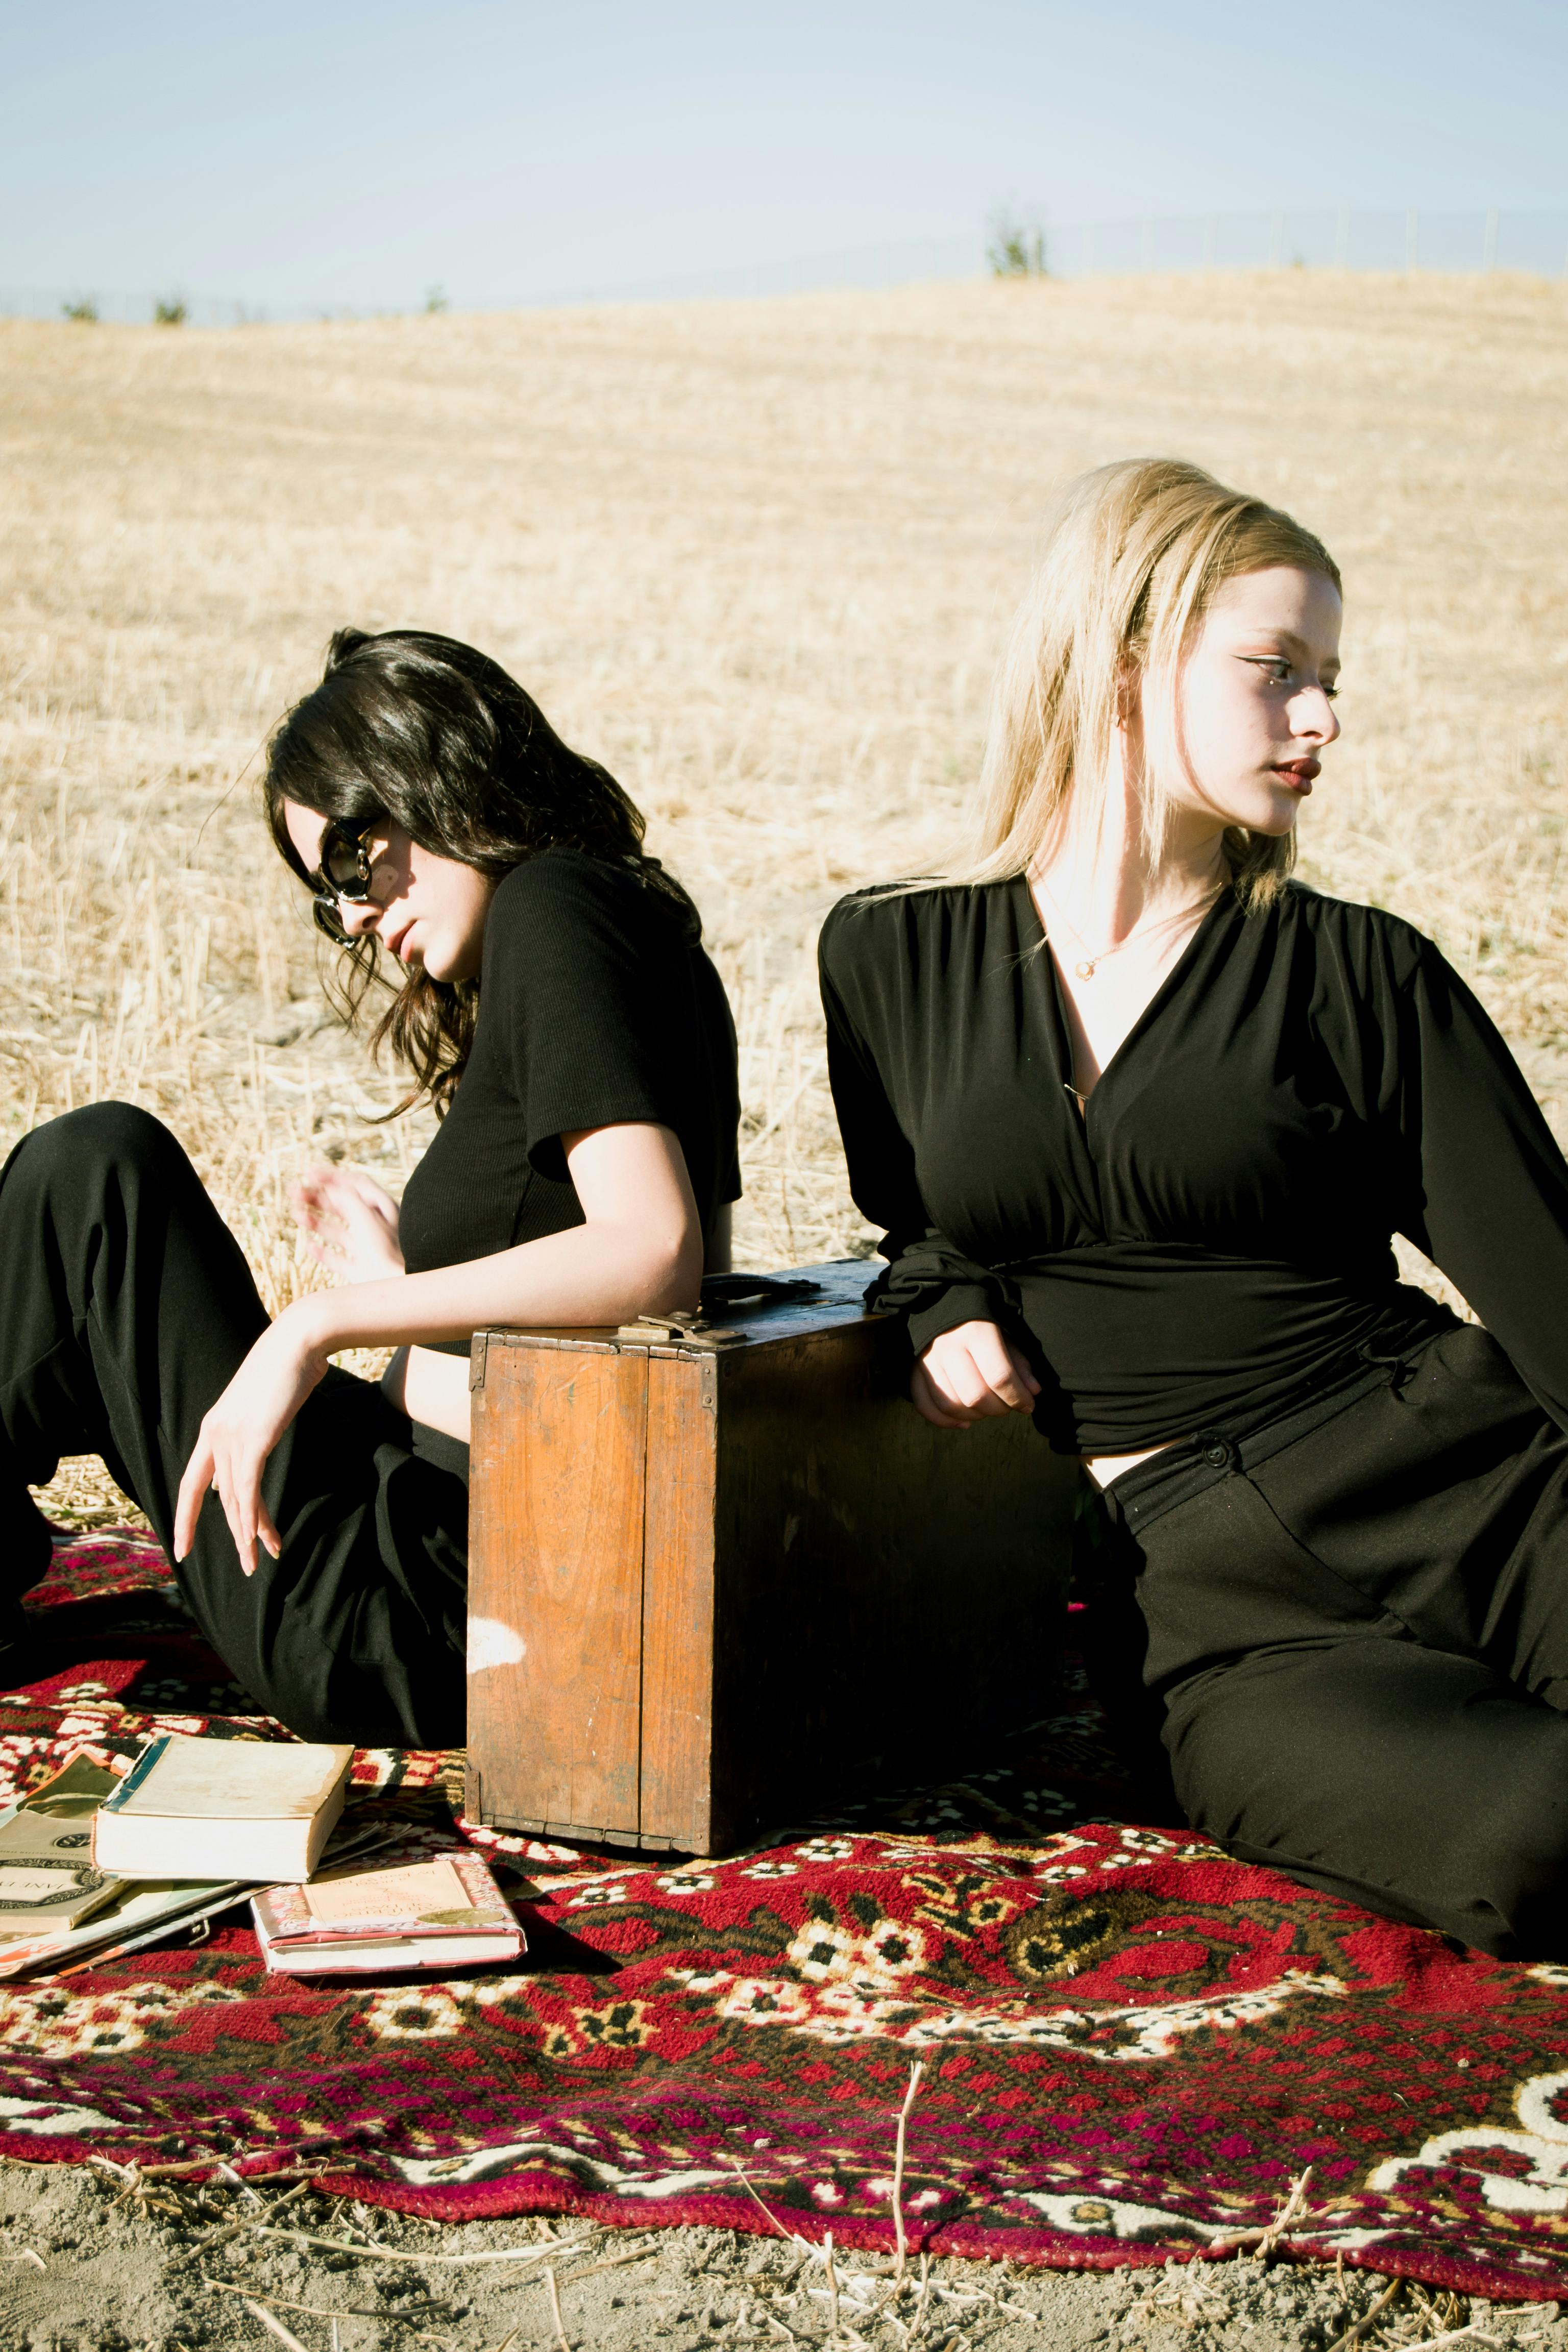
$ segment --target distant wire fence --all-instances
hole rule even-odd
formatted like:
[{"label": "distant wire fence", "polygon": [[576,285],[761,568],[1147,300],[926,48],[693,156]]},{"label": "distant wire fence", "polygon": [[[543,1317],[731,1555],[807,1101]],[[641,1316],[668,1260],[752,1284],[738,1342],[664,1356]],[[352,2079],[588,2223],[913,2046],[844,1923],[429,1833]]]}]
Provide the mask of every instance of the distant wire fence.
[{"label": "distant wire fence", "polygon": [[[783,261],[767,261],[663,278],[599,280],[529,295],[458,301],[465,310],[553,307],[578,303],[753,299],[837,288],[868,289],[1002,274],[1060,277],[1292,268],[1334,268],[1402,273],[1509,271],[1550,277],[1568,276],[1568,211],[1326,209],[1127,219],[1055,226],[1033,222],[999,236],[879,243]],[[129,294],[82,287],[0,289],[0,317],[230,328],[266,321],[395,316],[447,307],[439,288],[402,305],[258,304],[185,292]]]},{"label": "distant wire fence", "polygon": [[1152,218],[1066,226],[1046,235],[1047,268],[1062,276],[1238,268],[1329,268],[1412,273],[1421,270],[1488,273],[1499,269],[1546,276],[1568,275],[1568,212],[1321,209],[1314,211]]}]

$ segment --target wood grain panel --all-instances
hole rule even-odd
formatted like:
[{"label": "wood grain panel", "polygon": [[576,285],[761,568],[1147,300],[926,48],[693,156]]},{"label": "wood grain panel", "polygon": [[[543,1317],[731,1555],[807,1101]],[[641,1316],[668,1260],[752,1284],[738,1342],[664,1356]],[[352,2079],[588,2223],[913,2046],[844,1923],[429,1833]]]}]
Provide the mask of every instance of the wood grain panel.
[{"label": "wood grain panel", "polygon": [[714,1363],[655,1356],[648,1361],[647,1490],[644,1552],[642,1822],[646,1833],[662,1836],[680,1849],[708,1853],[723,1841],[725,1826],[712,1818],[710,1762],[713,1719],[714,1501],[716,1420]]},{"label": "wood grain panel", "polygon": [[[647,1357],[567,1347],[538,1349],[490,1335],[481,1386],[474,1391],[473,1482],[470,1492],[470,1619],[502,1630],[472,1641],[468,1699],[470,1752],[482,1760],[482,1806],[485,1816],[636,1833],[639,1827],[640,1669]],[[490,1667],[481,1664],[484,1639],[504,1654],[505,1635],[521,1654]]]}]

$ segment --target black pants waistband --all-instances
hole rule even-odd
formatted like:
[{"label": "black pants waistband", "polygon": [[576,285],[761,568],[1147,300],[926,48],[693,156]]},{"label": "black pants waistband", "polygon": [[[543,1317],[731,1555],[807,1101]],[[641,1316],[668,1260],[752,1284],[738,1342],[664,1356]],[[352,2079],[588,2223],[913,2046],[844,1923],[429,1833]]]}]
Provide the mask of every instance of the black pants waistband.
[{"label": "black pants waistband", "polygon": [[1237,1438],[1219,1431],[1200,1431],[1173,1443],[1110,1481],[1103,1491],[1106,1503],[1131,1531],[1138,1531],[1236,1471],[1248,1472],[1324,1425],[1380,1388],[1400,1382],[1443,1331],[1425,1331],[1405,1347],[1385,1352],[1363,1351],[1342,1378],[1289,1412]]}]

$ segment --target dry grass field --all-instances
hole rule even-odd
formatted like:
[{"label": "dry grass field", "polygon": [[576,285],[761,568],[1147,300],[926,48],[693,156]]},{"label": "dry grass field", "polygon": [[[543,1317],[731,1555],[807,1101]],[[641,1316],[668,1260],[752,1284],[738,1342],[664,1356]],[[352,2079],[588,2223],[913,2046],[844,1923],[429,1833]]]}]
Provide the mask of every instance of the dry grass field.
[{"label": "dry grass field", "polygon": [[1291,274],[960,285],[773,300],[192,331],[0,323],[0,1049],[4,1143],[67,1106],[116,1095],[153,1107],[183,1136],[278,1299],[300,1282],[282,1188],[305,1156],[329,1149],[400,1181],[427,1130],[365,1124],[394,1084],[322,1021],[313,932],[256,818],[257,753],[273,720],[311,682],[333,626],[423,625],[471,639],[515,669],[568,738],[611,766],[651,816],[650,840],[699,897],[741,1027],[747,1125],[742,1263],[806,1261],[864,1240],[846,1192],[825,1086],[811,950],[819,916],[847,885],[915,868],[961,827],[977,765],[990,670],[1054,485],[1079,468],[1129,452],[1179,452],[1293,508],[1327,538],[1348,574],[1344,740],[1305,819],[1306,872],[1336,891],[1388,904],[1435,934],[1495,1010],[1552,1115],[1568,1092],[1568,285],[1521,280]]}]

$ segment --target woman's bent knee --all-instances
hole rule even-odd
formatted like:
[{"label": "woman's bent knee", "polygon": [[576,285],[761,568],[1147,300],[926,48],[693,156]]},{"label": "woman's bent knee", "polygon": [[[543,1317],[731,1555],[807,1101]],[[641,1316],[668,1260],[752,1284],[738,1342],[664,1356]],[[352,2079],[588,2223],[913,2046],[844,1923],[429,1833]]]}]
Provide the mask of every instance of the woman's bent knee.
[{"label": "woman's bent knee", "polygon": [[133,1104],[109,1099],[64,1113],[31,1131],[15,1149],[10,1165],[24,1167],[35,1180],[58,1174],[79,1180],[85,1173],[108,1169],[143,1169],[159,1173],[176,1164],[186,1165],[184,1154],[170,1130],[151,1113]]}]

